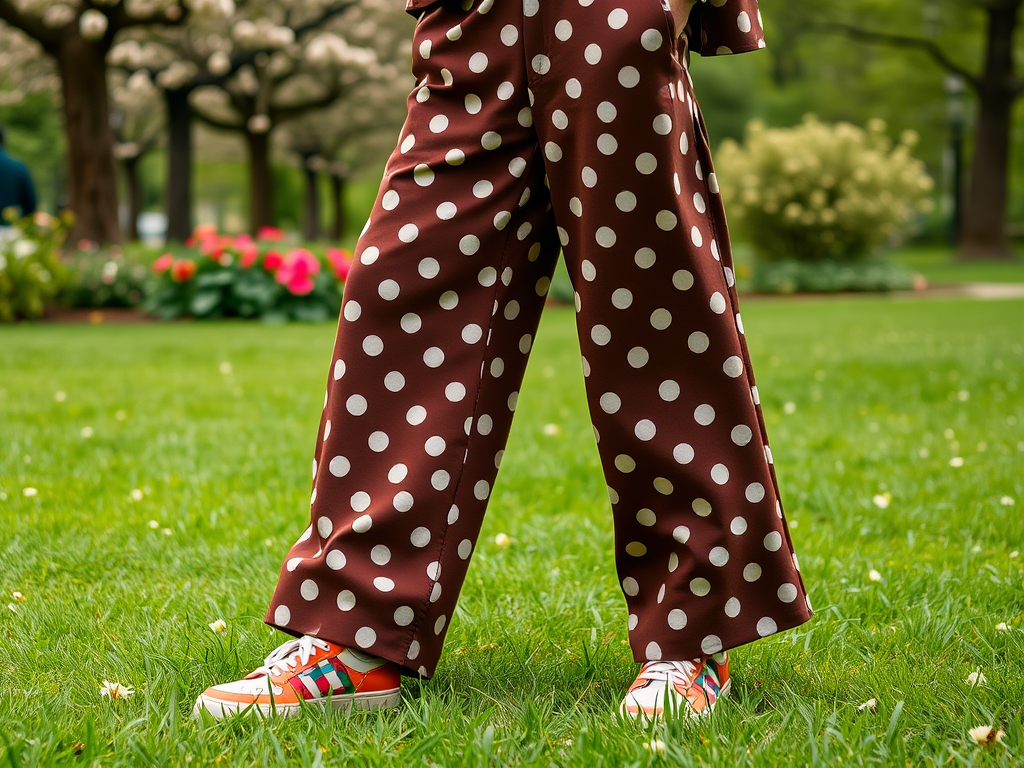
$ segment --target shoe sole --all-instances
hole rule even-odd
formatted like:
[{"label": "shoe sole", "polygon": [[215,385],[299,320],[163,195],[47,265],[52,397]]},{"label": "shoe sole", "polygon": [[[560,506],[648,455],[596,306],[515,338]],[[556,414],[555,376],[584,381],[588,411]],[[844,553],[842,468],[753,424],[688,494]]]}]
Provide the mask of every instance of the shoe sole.
[{"label": "shoe sole", "polygon": [[[715,703],[710,707],[700,712],[696,712],[689,707],[685,707],[685,711],[689,718],[693,720],[699,720],[703,718],[708,717],[721,699],[729,694],[731,690],[732,679],[730,678],[726,682],[721,689]],[[621,716],[638,720],[643,720],[649,722],[666,717],[664,711],[649,713],[641,708],[636,713],[626,710],[626,701],[623,701],[618,710]],[[679,710],[669,711],[668,717],[670,718],[677,714]]]},{"label": "shoe sole", "polygon": [[290,717],[299,715],[304,707],[315,706],[326,707],[329,703],[336,710],[349,711],[353,709],[365,710],[397,707],[400,702],[400,688],[390,690],[338,695],[328,698],[314,699],[297,703],[279,704],[275,703],[269,704],[230,702],[201,695],[197,698],[192,713],[194,717],[200,717],[202,710],[218,719],[244,714],[257,713],[263,716]]}]

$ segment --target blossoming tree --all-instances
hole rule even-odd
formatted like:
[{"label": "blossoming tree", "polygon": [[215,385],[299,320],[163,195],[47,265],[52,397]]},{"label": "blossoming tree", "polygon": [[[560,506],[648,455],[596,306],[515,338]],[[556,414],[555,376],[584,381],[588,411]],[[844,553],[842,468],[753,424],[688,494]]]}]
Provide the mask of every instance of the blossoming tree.
[{"label": "blossoming tree", "polygon": [[113,135],[109,121],[110,105],[107,78],[107,55],[121,31],[133,28],[181,25],[192,15],[220,14],[234,4],[229,0],[20,0],[0,0],[0,20],[34,40],[55,63],[59,79],[68,150],[68,203],[78,218],[71,236],[105,242],[118,242],[122,236],[119,229]]},{"label": "blossoming tree", "polygon": [[378,80],[389,71],[369,47],[379,48],[378,34],[401,10],[383,0],[368,0],[357,4],[350,0],[271,0],[259,3],[238,2],[225,23],[156,30],[127,39],[112,52],[112,60],[127,70],[148,70],[165,95],[169,122],[170,188],[170,234],[179,238],[189,229],[187,219],[189,181],[172,175],[186,173],[191,163],[190,123],[193,115],[214,127],[241,134],[247,146],[250,163],[250,224],[253,231],[273,223],[274,211],[270,166],[272,133],[278,125],[334,103],[362,83]]}]

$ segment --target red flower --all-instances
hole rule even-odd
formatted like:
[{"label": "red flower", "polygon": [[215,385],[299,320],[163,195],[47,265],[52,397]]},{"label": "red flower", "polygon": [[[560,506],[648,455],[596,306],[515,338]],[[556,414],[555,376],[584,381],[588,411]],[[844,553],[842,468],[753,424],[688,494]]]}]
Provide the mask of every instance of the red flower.
[{"label": "red flower", "polygon": [[260,240],[279,242],[285,240],[285,233],[280,229],[275,227],[263,226],[257,232],[257,239]]},{"label": "red flower", "polygon": [[248,244],[243,245],[240,247],[239,256],[241,267],[247,269],[255,263],[258,257],[258,250],[255,244],[250,241]]},{"label": "red flower", "polygon": [[337,279],[343,282],[346,280],[350,270],[353,258],[351,253],[345,250],[336,248],[327,248],[327,258]]},{"label": "red flower", "polygon": [[263,265],[264,269],[271,272],[277,270],[281,265],[283,261],[282,255],[276,251],[269,251],[264,258]]},{"label": "red flower", "polygon": [[174,256],[169,253],[165,253],[154,261],[151,266],[154,273],[162,273],[171,268],[174,263]]},{"label": "red flower", "polygon": [[314,289],[314,281],[309,277],[304,275],[300,275],[295,277],[286,284],[286,288],[294,295],[298,296],[307,295]]},{"label": "red flower", "polygon": [[177,282],[185,282],[192,278],[197,269],[196,263],[190,259],[182,259],[175,261],[171,270],[171,275],[173,280]]}]

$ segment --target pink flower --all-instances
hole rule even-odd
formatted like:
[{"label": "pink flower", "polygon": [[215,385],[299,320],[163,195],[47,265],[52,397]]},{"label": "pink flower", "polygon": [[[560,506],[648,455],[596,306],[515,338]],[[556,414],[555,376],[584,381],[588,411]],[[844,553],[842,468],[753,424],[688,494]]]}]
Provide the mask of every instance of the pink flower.
[{"label": "pink flower", "polygon": [[281,265],[283,261],[282,255],[276,251],[269,251],[266,255],[263,262],[263,267],[268,271],[272,272],[278,269]]},{"label": "pink flower", "polygon": [[169,253],[165,253],[153,262],[151,267],[154,273],[163,273],[172,267],[174,263],[174,256]]},{"label": "pink flower", "polygon": [[334,248],[327,248],[327,258],[337,279],[343,282],[347,279],[352,263],[352,254],[342,249]]},{"label": "pink flower", "polygon": [[258,257],[258,250],[256,245],[250,241],[249,243],[240,247],[239,256],[241,267],[247,269],[255,263]]},{"label": "pink flower", "polygon": [[305,295],[311,292],[314,286],[311,276],[317,274],[321,268],[319,260],[309,251],[305,249],[293,249],[283,260],[275,275],[275,279],[295,295]]},{"label": "pink flower", "polygon": [[314,288],[314,282],[310,277],[303,275],[296,276],[285,285],[290,293],[297,296],[308,295]]},{"label": "pink flower", "polygon": [[257,232],[256,238],[259,240],[278,242],[285,240],[285,233],[280,229],[275,227],[265,226],[260,228]]}]

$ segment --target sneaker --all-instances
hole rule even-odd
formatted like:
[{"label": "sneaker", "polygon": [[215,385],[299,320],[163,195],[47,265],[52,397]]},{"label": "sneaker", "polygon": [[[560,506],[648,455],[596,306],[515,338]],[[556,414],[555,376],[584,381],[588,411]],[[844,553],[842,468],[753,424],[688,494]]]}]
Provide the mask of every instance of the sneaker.
[{"label": "sneaker", "polygon": [[263,665],[241,680],[211,687],[198,697],[193,710],[196,717],[203,709],[218,719],[239,713],[258,712],[263,715],[291,716],[299,713],[302,705],[326,706],[328,702],[336,708],[347,709],[353,707],[365,709],[396,706],[400,699],[400,669],[395,663],[307,635],[284,643],[268,656]]},{"label": "sneaker", "polygon": [[729,676],[727,653],[704,656],[691,661],[657,661],[644,663],[636,679],[629,689],[619,709],[621,715],[636,718],[647,718],[652,720],[666,715],[671,717],[681,713],[696,718],[706,715],[714,708],[718,700],[729,692],[731,685]]}]

